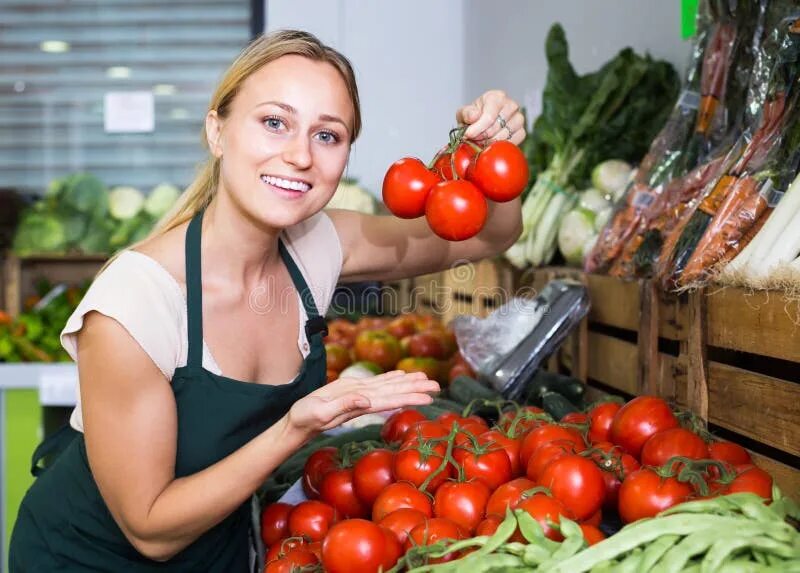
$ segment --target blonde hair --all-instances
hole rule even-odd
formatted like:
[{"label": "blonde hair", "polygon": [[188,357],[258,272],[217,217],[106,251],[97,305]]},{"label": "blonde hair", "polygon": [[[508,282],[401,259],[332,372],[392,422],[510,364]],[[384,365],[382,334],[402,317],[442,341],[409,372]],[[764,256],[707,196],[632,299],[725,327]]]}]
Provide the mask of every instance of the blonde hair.
[{"label": "blonde hair", "polygon": [[[296,30],[280,30],[267,34],[263,34],[251,42],[239,55],[224,74],[210,101],[209,111],[216,110],[217,115],[223,119],[228,115],[232,103],[247,78],[267,64],[285,55],[299,55],[315,61],[328,63],[335,67],[345,81],[354,109],[354,117],[351,129],[351,144],[357,137],[361,128],[360,102],[353,68],[348,59],[336,50],[324,44],[313,34]],[[188,221],[211,202],[218,188],[220,167],[220,159],[209,152],[205,126],[201,132],[202,144],[208,152],[207,158],[200,166],[197,176],[182,194],[176,203],[158,222],[146,238],[127,248],[132,249],[153,238],[159,236]],[[116,255],[104,265],[103,270],[115,259]]]}]

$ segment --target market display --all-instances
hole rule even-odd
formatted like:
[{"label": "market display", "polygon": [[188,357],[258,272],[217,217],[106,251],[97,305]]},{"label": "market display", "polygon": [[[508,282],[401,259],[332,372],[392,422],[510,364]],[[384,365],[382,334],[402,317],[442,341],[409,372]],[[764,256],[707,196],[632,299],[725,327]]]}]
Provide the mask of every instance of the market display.
[{"label": "market display", "polygon": [[[267,548],[265,571],[293,571],[291,564],[307,567],[303,571],[390,571],[394,572],[477,571],[783,571],[800,570],[800,534],[796,528],[800,508],[781,493],[767,473],[754,465],[745,449],[696,429],[692,415],[674,411],[660,397],[642,396],[625,403],[614,399],[583,405],[582,391],[575,394],[566,377],[544,372],[533,381],[525,402],[505,401],[472,378],[459,376],[432,406],[397,411],[382,423],[333,437],[321,437],[286,462],[262,489],[261,537]],[[292,481],[301,481],[307,500],[293,505],[277,501]],[[560,388],[568,411],[547,406],[553,388]],[[460,403],[450,389],[463,385],[478,392],[462,391]]]},{"label": "market display", "polygon": [[146,196],[137,188],[121,186],[110,190],[96,177],[89,173],[76,173],[52,181],[42,198],[23,213],[14,237],[12,250],[19,256],[80,253],[87,254],[110,254],[147,236],[155,224],[172,206],[181,193],[174,185],[162,184],[157,186]]}]

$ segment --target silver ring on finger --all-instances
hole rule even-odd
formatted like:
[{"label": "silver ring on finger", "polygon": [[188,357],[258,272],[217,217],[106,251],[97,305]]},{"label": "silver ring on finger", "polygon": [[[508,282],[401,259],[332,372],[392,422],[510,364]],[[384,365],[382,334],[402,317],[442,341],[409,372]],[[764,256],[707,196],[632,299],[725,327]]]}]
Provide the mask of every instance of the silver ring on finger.
[{"label": "silver ring on finger", "polygon": [[500,125],[502,129],[507,127],[507,123],[505,119],[503,118],[501,114],[498,113],[496,120]]},{"label": "silver ring on finger", "polygon": [[512,138],[513,134],[512,130],[511,129],[507,124],[506,126],[504,126],[508,133],[508,137],[505,139],[509,140]]}]

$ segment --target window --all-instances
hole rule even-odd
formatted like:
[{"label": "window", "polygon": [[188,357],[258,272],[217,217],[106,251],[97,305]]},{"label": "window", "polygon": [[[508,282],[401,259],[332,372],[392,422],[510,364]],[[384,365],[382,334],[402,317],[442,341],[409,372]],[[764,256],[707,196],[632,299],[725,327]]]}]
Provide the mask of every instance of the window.
[{"label": "window", "polygon": [[[263,29],[263,3],[249,0],[31,0],[24,2],[0,0],[0,186],[40,194],[52,179],[80,170],[96,174],[107,186],[132,185],[146,192],[162,181],[182,187],[191,182],[198,162],[203,159],[200,134],[208,101],[222,72],[250,39],[252,28]],[[107,132],[105,106],[108,92],[142,92],[146,109],[152,100],[154,130],[145,132]]]}]

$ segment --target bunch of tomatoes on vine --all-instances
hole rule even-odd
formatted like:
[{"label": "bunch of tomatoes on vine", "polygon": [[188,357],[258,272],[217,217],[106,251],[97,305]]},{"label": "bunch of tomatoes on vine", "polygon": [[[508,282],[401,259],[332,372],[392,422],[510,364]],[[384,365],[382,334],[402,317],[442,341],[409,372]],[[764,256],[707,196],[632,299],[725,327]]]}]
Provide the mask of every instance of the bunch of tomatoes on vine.
[{"label": "bunch of tomatoes on vine", "polygon": [[390,212],[399,218],[412,219],[424,216],[434,233],[448,241],[461,241],[472,237],[481,231],[486,221],[489,209],[487,199],[496,202],[507,202],[519,197],[528,184],[529,168],[523,152],[513,143],[503,140],[495,141],[485,146],[464,138],[465,126],[451,131],[449,143],[437,153],[428,166],[417,158],[405,157],[390,166],[383,181],[382,192],[383,200]]}]

